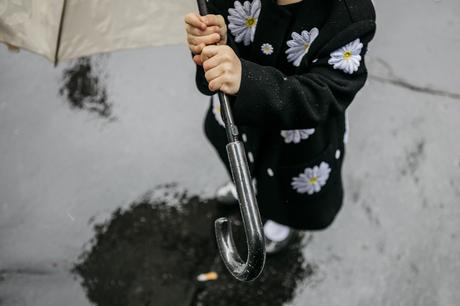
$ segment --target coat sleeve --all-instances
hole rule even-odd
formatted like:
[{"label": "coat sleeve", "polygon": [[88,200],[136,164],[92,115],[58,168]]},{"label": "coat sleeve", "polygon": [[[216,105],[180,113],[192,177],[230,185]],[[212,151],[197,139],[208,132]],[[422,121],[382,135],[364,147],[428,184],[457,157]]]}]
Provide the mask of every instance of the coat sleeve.
[{"label": "coat sleeve", "polygon": [[[367,78],[367,71],[364,59],[369,41],[373,38],[375,31],[375,20],[364,20],[352,24],[336,35],[310,57],[305,56],[295,75],[287,76],[274,67],[259,65],[250,61],[242,59],[242,78],[239,93],[233,98],[233,112],[236,122],[241,125],[286,129],[312,128],[324,122],[330,117],[343,112],[352,101],[357,93],[364,85]],[[358,70],[350,75],[339,69],[335,69],[329,62],[331,53],[360,38],[362,45],[360,66]]]},{"label": "coat sleeve", "polygon": [[[204,70],[202,66],[196,65],[196,75],[195,79],[196,85],[198,89],[202,94],[210,96],[216,93],[209,90],[208,83],[206,79]],[[227,16],[228,15],[227,10],[228,8],[226,2],[228,1],[215,0],[207,1],[207,5],[209,14],[223,15],[225,19],[228,25]],[[232,35],[227,35],[227,43],[235,52],[239,57],[239,52],[236,44],[233,39]]]}]

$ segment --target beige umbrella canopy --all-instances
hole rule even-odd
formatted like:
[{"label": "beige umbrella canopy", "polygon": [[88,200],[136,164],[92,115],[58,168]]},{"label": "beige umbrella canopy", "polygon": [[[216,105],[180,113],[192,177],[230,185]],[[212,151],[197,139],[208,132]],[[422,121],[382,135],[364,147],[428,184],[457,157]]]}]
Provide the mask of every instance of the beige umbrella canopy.
[{"label": "beige umbrella canopy", "polygon": [[0,0],[0,42],[28,50],[42,55],[55,62],[66,59],[123,49],[147,47],[181,43],[185,41],[185,35],[183,17],[186,13],[197,10],[196,1],[188,0],[164,0],[160,1],[148,0]]}]

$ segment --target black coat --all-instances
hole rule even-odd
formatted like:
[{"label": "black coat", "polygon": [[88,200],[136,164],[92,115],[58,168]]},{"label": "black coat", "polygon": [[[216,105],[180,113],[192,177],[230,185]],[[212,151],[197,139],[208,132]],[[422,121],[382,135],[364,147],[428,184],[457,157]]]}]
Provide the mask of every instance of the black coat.
[{"label": "black coat", "polygon": [[[248,154],[252,174],[256,180],[259,207],[263,217],[299,229],[323,229],[329,226],[342,206],[343,194],[341,171],[345,151],[344,142],[346,132],[345,111],[368,78],[364,58],[367,47],[375,32],[375,13],[371,0],[307,0],[286,6],[278,6],[275,0],[254,0],[246,4],[248,11],[261,5],[260,14],[253,14],[256,19],[255,35],[251,37],[250,41],[238,38],[238,21],[233,17],[229,18],[229,9],[236,7],[233,0],[210,0],[208,4],[210,13],[223,15],[229,25],[228,42],[242,61],[242,78],[239,93],[232,98],[233,114],[242,134]],[[229,171],[225,147],[226,137],[224,129],[219,122],[219,114],[212,103],[205,120],[205,132]],[[197,66],[196,83],[202,94],[211,95],[202,67]],[[241,7],[238,12],[233,10],[231,15],[238,17],[242,12]],[[292,54],[289,61],[288,54]]]}]

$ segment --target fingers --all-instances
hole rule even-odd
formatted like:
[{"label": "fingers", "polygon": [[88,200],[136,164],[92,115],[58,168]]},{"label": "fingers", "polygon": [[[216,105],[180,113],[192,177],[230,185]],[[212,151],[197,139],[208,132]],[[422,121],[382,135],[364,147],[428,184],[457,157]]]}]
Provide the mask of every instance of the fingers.
[{"label": "fingers", "polygon": [[[197,13],[189,13],[184,18],[186,24],[187,40],[191,51],[195,54],[200,54],[203,48],[208,45],[222,44],[226,44],[226,31],[225,22],[222,16],[214,15],[209,15],[204,17],[196,14]],[[223,24],[224,28],[218,26]],[[194,62],[200,62],[198,59]],[[202,59],[201,63],[205,61]]]},{"label": "fingers", "polygon": [[200,59],[205,73],[205,77],[209,84],[209,89],[212,91],[218,91],[218,90],[231,95],[236,94],[239,90],[241,79],[241,63],[238,57],[230,47],[220,45],[222,46],[208,46],[204,47],[200,55]]},{"label": "fingers", "polygon": [[221,39],[221,43],[225,45],[227,44],[227,28],[225,27],[220,27],[218,28],[218,32],[219,34]]},{"label": "fingers", "polygon": [[201,66],[203,63],[201,59],[201,55],[194,55],[193,60],[197,65]]},{"label": "fingers", "polygon": [[203,62],[219,53],[220,50],[226,46],[218,46],[210,45],[204,47],[201,53]]},{"label": "fingers", "polygon": [[190,45],[198,46],[198,45],[202,44],[206,45],[210,45],[215,44],[219,42],[221,38],[219,34],[217,33],[213,33],[213,34],[202,36],[197,36],[189,34],[187,37],[187,40]]},{"label": "fingers", "polygon": [[[201,54],[201,59],[203,63],[203,65],[207,66],[206,62],[209,62],[210,67],[208,68],[210,69],[216,65],[218,65],[225,62],[231,62],[232,60],[232,52],[234,55],[234,51],[229,46],[225,45],[214,45],[212,46],[205,46],[202,51]],[[209,60],[215,57],[216,62],[212,61]]]},{"label": "fingers", "polygon": [[216,33],[220,33],[221,40],[217,43],[220,44],[225,45],[227,42],[227,28],[224,17],[221,15],[214,15],[210,14],[203,17],[203,21],[207,24],[208,27],[213,26],[217,27],[216,28]]},{"label": "fingers", "polygon": [[216,67],[222,63],[222,57],[218,55],[217,55],[208,59],[202,63],[203,65],[204,70],[207,71],[212,69]]},{"label": "fingers", "polygon": [[208,26],[216,26],[221,27],[219,28],[225,27],[225,21],[222,15],[217,15],[209,14],[203,17],[203,22]]},{"label": "fingers", "polygon": [[198,15],[195,13],[190,13],[185,16],[184,20],[186,24],[192,27],[194,27],[202,30],[202,31],[206,30],[207,26],[205,22],[203,21],[203,17]]},{"label": "fingers", "polygon": [[208,86],[209,90],[213,91],[213,92],[221,90],[222,92],[223,90],[227,80],[227,76],[223,75],[209,82]]},{"label": "fingers", "polygon": [[188,24],[186,24],[186,30],[187,34],[197,36],[202,36],[209,35],[215,33],[221,34],[223,32],[221,28],[217,26],[210,26],[203,30],[200,28],[195,27]]},{"label": "fingers", "polygon": [[200,44],[198,45],[189,45],[190,50],[194,53],[192,54],[198,55],[196,54],[201,54],[202,51],[205,46],[205,44]]},{"label": "fingers", "polygon": [[[209,84],[209,89],[212,91],[223,90],[228,84],[231,77],[231,66],[227,63],[222,63],[208,70],[205,69],[205,77]],[[207,65],[212,60],[217,57],[214,57],[206,62],[202,65]]]},{"label": "fingers", "polygon": [[207,71],[206,70],[205,77],[208,82],[212,82],[214,80],[218,78],[222,75],[223,75],[224,70],[222,66],[218,66],[214,68]]}]

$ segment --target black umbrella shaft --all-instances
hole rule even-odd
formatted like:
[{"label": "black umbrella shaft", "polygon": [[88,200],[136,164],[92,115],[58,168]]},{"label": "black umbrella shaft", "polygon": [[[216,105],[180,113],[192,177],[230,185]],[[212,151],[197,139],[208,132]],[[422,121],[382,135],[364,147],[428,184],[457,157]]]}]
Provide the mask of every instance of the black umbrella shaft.
[{"label": "black umbrella shaft", "polygon": [[229,96],[221,92],[218,93],[218,94],[222,111],[222,117],[225,124],[226,131],[227,137],[229,142],[234,142],[238,141],[238,136],[239,134],[237,126],[235,125],[233,117],[230,106]]},{"label": "black umbrella shaft", "polygon": [[206,3],[206,0],[197,0],[198,7],[200,15],[203,16],[208,15],[208,11]]},{"label": "black umbrella shaft", "polygon": [[[222,117],[225,124],[227,137],[229,142],[233,142],[238,141],[238,133],[239,135],[238,129],[234,122],[233,116],[231,111],[230,102],[229,96],[219,91],[218,95],[220,100],[221,110]],[[206,0],[197,0],[200,16],[204,16],[208,14],[208,8],[207,10]]]}]

